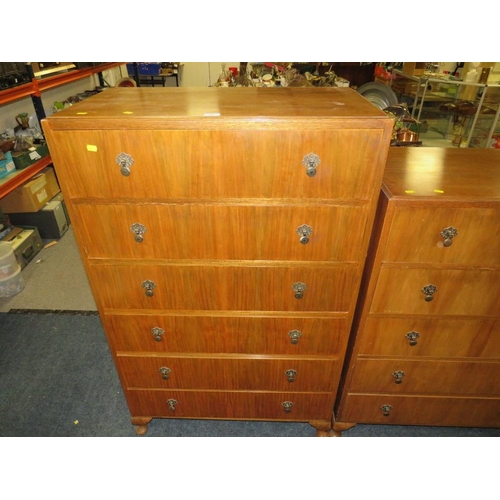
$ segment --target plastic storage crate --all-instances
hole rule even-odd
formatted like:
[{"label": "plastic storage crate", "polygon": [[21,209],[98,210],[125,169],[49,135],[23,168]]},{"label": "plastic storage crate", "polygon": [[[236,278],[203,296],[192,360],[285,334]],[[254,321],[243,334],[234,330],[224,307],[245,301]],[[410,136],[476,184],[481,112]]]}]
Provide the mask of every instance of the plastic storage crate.
[{"label": "plastic storage crate", "polygon": [[12,158],[11,152],[10,151],[5,153],[5,158],[4,160],[0,160],[0,179],[4,177],[5,177],[16,169],[15,165]]},{"label": "plastic storage crate", "polygon": [[[137,64],[137,66],[139,75],[159,75],[161,68],[161,63],[148,63],[142,62]],[[127,63],[127,69],[130,76],[134,76],[134,63]]]}]

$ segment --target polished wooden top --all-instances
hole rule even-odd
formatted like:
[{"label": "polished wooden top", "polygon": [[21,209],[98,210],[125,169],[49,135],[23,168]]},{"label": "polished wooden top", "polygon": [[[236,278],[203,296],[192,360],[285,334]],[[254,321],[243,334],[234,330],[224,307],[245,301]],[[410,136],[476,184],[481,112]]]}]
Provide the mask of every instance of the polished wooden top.
[{"label": "polished wooden top", "polygon": [[152,128],[168,122],[169,129],[175,121],[181,122],[192,121],[210,123],[209,127],[227,120],[252,122],[256,124],[265,124],[269,122],[335,120],[351,118],[391,121],[389,117],[353,89],[329,87],[320,88],[314,87],[259,88],[250,87],[213,88],[160,88],[111,88],[47,118],[54,130],[71,127],[94,128],[110,128],[114,126],[113,121],[118,120],[125,126],[133,125],[142,128]]},{"label": "polished wooden top", "polygon": [[388,197],[419,198],[424,197],[450,199],[457,198],[461,199],[500,200],[500,150],[493,149],[417,147],[419,148],[390,148],[383,180],[383,189]]}]

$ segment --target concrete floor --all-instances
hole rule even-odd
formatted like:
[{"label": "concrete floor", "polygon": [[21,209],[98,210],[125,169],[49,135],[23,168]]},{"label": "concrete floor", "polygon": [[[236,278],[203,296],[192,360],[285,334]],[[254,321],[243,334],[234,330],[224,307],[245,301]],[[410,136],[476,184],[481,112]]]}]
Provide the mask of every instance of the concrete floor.
[{"label": "concrete floor", "polygon": [[0,299],[0,312],[7,312],[13,309],[35,309],[93,311],[97,310],[71,225],[67,232],[58,240],[57,244],[41,250],[34,258],[22,271],[22,276],[25,282],[25,289],[13,297]]}]

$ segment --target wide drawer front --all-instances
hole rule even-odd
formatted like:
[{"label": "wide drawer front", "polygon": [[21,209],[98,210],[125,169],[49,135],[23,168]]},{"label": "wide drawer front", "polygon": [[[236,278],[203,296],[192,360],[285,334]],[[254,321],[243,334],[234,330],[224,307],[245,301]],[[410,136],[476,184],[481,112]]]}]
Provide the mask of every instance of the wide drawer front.
[{"label": "wide drawer front", "polygon": [[233,419],[250,420],[254,419],[265,420],[287,420],[294,421],[331,420],[333,409],[333,394],[324,393],[258,392],[175,391],[171,390],[126,390],[125,393],[131,415],[137,417],[141,416],[150,417]]},{"label": "wide drawer front", "polygon": [[64,181],[63,191],[68,198],[130,198],[140,200],[165,197],[186,199],[215,198],[349,198],[370,199],[375,189],[374,177],[378,171],[378,157],[373,152],[382,148],[383,130],[338,129],[327,131],[282,130],[186,131],[153,131],[137,130],[53,132],[52,137],[64,155],[54,152],[54,161]]},{"label": "wide drawer front", "polygon": [[401,314],[498,316],[500,312],[499,300],[500,294],[500,270],[473,270],[439,269],[381,268],[375,292],[371,306],[371,313]]},{"label": "wide drawer front", "polygon": [[394,395],[367,395],[349,394],[346,399],[341,413],[338,417],[339,421],[350,423],[363,423],[386,424],[447,426],[484,427],[500,427],[500,398],[471,398],[398,396]]},{"label": "wide drawer front", "polygon": [[441,361],[394,359],[386,360],[358,359],[349,389],[349,393],[378,393],[462,395],[500,396],[500,362],[458,361]]},{"label": "wide drawer front", "polygon": [[107,265],[88,265],[88,270],[94,293],[101,307],[120,309],[213,310],[311,311],[348,311],[356,293],[357,267],[281,265],[272,267],[224,265],[129,265],[125,264]]},{"label": "wide drawer front", "polygon": [[347,342],[348,326],[346,318],[283,317],[213,316],[188,314],[184,315],[110,315],[105,314],[101,318],[110,343],[114,351],[173,352],[212,353],[280,354],[297,355],[339,355]]},{"label": "wide drawer front", "polygon": [[108,204],[86,205],[74,204],[74,222],[84,239],[87,256],[91,258],[176,259],[264,259],[322,261],[359,261],[362,257],[362,245],[365,230],[367,209],[363,207],[339,206],[252,206],[197,204]]},{"label": "wide drawer front", "polygon": [[116,356],[116,363],[125,389],[142,388],[220,390],[251,390],[333,392],[340,367],[338,359],[271,358],[253,357],[243,358],[210,356],[212,357],[164,356],[120,356]]},{"label": "wide drawer front", "polygon": [[398,356],[427,356],[455,358],[459,357],[500,358],[500,319],[467,318],[459,319],[442,317],[425,319],[412,317],[404,318],[393,318],[369,317],[364,328],[359,351],[359,355]]},{"label": "wide drawer front", "polygon": [[383,258],[386,262],[427,263],[441,263],[474,266],[500,266],[500,206],[496,208],[448,208],[438,207],[418,208],[413,207],[398,207],[395,212]]}]

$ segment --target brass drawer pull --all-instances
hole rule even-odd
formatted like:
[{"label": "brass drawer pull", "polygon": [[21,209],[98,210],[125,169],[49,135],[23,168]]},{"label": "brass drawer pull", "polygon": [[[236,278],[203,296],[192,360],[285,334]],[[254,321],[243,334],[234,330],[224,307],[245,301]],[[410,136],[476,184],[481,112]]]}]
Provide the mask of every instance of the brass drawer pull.
[{"label": "brass drawer pull", "polygon": [[307,244],[309,241],[309,237],[312,233],[313,231],[311,227],[306,224],[305,224],[296,229],[296,234],[300,235],[300,240],[299,240],[301,244]]},{"label": "brass drawer pull", "polygon": [[130,232],[131,230],[134,234],[134,240],[138,243],[142,243],[144,240],[144,233],[147,231],[146,226],[143,225],[138,222],[133,222],[135,223],[130,226]]},{"label": "brass drawer pull", "polygon": [[440,234],[444,239],[443,246],[447,247],[451,246],[453,242],[453,238],[457,236],[458,234],[458,230],[451,226],[444,229],[443,230]]},{"label": "brass drawer pull", "polygon": [[288,382],[294,382],[297,375],[297,371],[293,369],[290,369],[284,372],[287,378]]},{"label": "brass drawer pull", "polygon": [[287,413],[291,413],[291,408],[292,410],[293,403],[289,401],[286,401],[282,403],[282,407],[284,408],[284,412]]},{"label": "brass drawer pull", "polygon": [[303,334],[299,331],[297,330],[293,330],[288,333],[288,335],[291,340],[291,344],[298,344],[299,340],[299,339],[302,335]]},{"label": "brass drawer pull", "polygon": [[434,285],[430,284],[425,286],[424,286],[421,291],[425,294],[425,301],[429,302],[433,300],[433,296],[437,291],[437,287]]},{"label": "brass drawer pull", "polygon": [[131,225],[130,229],[133,234],[134,232],[134,238],[136,242],[141,243],[142,243],[144,238],[143,237],[144,234],[147,230],[145,226],[139,223],[135,223]]},{"label": "brass drawer pull", "polygon": [[168,380],[169,376],[172,370],[167,367],[162,367],[158,370],[160,374],[161,373],[163,381],[164,380]]},{"label": "brass drawer pull", "polygon": [[403,380],[402,380],[405,375],[405,372],[403,371],[397,370],[399,371],[395,371],[392,375],[395,379],[395,383],[397,384],[401,384]]},{"label": "brass drawer pull", "polygon": [[390,413],[392,409],[392,406],[388,404],[385,404],[380,407],[380,408],[382,411],[384,416],[390,416]]},{"label": "brass drawer pull", "polygon": [[174,399],[168,399],[167,402],[168,405],[170,410],[174,412],[175,410],[175,408],[178,403],[178,401]]},{"label": "brass drawer pull", "polygon": [[162,335],[164,334],[164,330],[162,328],[158,327],[154,327],[151,329],[151,333],[153,336],[155,341],[158,342],[162,341]]},{"label": "brass drawer pull", "polygon": [[319,165],[321,162],[319,156],[313,153],[312,153],[305,155],[302,161],[302,165],[307,168],[306,172],[309,177],[312,177],[316,175],[316,170]]},{"label": "brass drawer pull", "polygon": [[156,287],[156,283],[150,280],[146,280],[142,282],[142,288],[146,290],[145,291],[146,296],[151,297],[153,296],[153,291]]},{"label": "brass drawer pull", "polygon": [[295,293],[295,298],[298,299],[302,299],[305,291],[307,287],[304,283],[300,282],[296,282],[292,287],[292,288]]},{"label": "brass drawer pull", "polygon": [[130,169],[134,162],[133,158],[128,154],[123,152],[116,156],[116,162],[120,167],[120,171],[123,176],[129,176],[131,172]]},{"label": "brass drawer pull", "polygon": [[405,336],[409,341],[409,345],[412,346],[418,345],[417,344],[417,340],[420,336],[418,332],[414,331],[410,331],[412,332],[408,332]]}]

